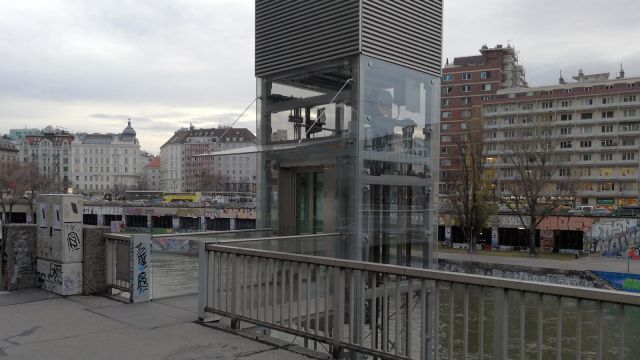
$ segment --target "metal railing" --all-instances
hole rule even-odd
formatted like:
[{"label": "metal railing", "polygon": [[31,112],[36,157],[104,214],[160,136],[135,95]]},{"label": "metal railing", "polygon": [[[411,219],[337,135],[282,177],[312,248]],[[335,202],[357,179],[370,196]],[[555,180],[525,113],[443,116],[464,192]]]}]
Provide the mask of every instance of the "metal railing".
[{"label": "metal railing", "polygon": [[128,293],[133,293],[130,268],[131,266],[131,238],[129,235],[105,234],[104,237],[106,241],[106,282],[111,291],[116,290]]},{"label": "metal railing", "polygon": [[382,358],[395,359],[584,359],[633,359],[640,343],[640,295],[605,290],[571,287],[464,274],[237,247],[230,244],[209,244],[201,246],[199,318],[203,321],[207,312],[230,318],[232,327],[239,328],[241,321],[303,338],[305,346],[310,342],[328,344],[328,350],[337,359],[347,350]]},{"label": "metal railing", "polygon": [[152,276],[150,238],[149,234],[134,234],[130,235],[116,234],[105,234],[104,237],[106,241],[106,284],[110,292],[116,290],[128,293],[129,297],[129,302],[140,302],[149,301],[152,296]]}]

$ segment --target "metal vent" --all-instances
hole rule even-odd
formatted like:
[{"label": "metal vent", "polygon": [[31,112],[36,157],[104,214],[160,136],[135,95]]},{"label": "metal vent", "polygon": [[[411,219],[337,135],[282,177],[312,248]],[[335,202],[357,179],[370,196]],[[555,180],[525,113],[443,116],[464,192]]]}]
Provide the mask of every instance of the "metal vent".
[{"label": "metal vent", "polygon": [[256,40],[255,47],[256,65],[255,72],[258,77],[325,62],[360,53],[440,77],[441,67],[442,18],[442,0],[407,0],[399,1],[377,0],[256,0]]},{"label": "metal vent", "polygon": [[278,1],[268,0],[256,0],[255,53],[256,66],[255,71],[257,77],[319,63],[359,53],[359,28],[360,0],[282,0]]},{"label": "metal vent", "polygon": [[442,13],[442,0],[409,0],[397,1],[375,0],[363,0],[362,13],[362,50],[363,54],[412,68],[439,77],[441,73]]}]

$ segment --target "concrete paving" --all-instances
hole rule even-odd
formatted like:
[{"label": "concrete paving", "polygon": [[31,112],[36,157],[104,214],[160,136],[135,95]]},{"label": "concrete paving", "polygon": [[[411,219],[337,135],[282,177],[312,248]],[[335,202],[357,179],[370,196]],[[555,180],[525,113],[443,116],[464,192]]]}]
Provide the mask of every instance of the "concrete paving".
[{"label": "concrete paving", "polygon": [[0,360],[9,359],[165,359],[169,360],[198,359],[309,359],[304,356],[287,350],[282,347],[252,340],[220,330],[194,323],[197,297],[193,295],[156,300],[150,303],[127,304],[104,297],[92,296],[80,296],[62,297],[36,290],[9,293],[0,291]]},{"label": "concrete paving", "polygon": [[483,253],[470,255],[466,253],[438,252],[438,258],[441,259],[459,261],[470,261],[506,265],[522,266],[536,268],[546,268],[566,270],[585,271],[607,271],[612,272],[640,274],[640,261],[629,261],[622,259],[598,256],[588,256],[570,260],[559,260],[528,257],[519,257],[497,256]]}]

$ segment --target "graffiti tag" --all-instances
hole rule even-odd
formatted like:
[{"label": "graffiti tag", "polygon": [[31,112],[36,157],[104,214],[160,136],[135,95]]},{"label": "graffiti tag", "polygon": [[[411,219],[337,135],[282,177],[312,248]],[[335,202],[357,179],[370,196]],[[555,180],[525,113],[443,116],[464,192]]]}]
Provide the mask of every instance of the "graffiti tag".
[{"label": "graffiti tag", "polygon": [[49,272],[47,275],[47,279],[56,283],[62,285],[62,265],[58,264],[51,263],[49,268]]},{"label": "graffiti tag", "polygon": [[137,278],[138,282],[137,287],[138,294],[142,294],[147,291],[149,287],[147,273],[146,275],[147,261],[147,250],[145,246],[141,243],[136,246],[136,257],[137,257],[139,273]]},{"label": "graffiti tag", "polygon": [[80,240],[78,234],[74,232],[69,232],[67,238],[68,247],[70,251],[76,251],[80,250]]}]

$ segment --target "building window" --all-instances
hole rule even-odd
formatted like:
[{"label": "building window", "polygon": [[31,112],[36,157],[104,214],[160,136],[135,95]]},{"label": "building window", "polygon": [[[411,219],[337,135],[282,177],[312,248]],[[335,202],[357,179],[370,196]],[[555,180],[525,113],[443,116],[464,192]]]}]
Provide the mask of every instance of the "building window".
[{"label": "building window", "polygon": [[451,87],[443,87],[442,90],[443,94],[449,94],[453,92],[453,88]]},{"label": "building window", "polygon": [[561,141],[560,144],[560,148],[564,149],[568,149],[572,148],[572,142],[570,141]]},{"label": "building window", "polygon": [[571,128],[567,127],[565,127],[560,129],[560,134],[563,135],[567,135],[571,134]]},{"label": "building window", "polygon": [[635,153],[633,152],[628,152],[626,153],[622,153],[622,159],[623,161],[627,161],[634,160],[635,158]]},{"label": "building window", "polygon": [[480,74],[481,79],[486,79],[491,78],[491,72],[487,71],[482,71]]},{"label": "building window", "polygon": [[484,91],[491,91],[492,89],[492,85],[490,84],[482,84],[481,86],[481,90]]},{"label": "building window", "polygon": [[444,123],[442,124],[441,125],[441,130],[447,131],[445,130],[450,130],[451,126],[451,124]]},{"label": "building window", "polygon": [[614,101],[613,97],[604,97],[606,98],[602,98],[602,104],[612,104]]},{"label": "building window", "polygon": [[604,111],[606,112],[602,112],[602,118],[613,118],[614,116],[614,111]]},{"label": "building window", "polygon": [[472,78],[472,74],[470,73],[463,73],[462,76],[462,80],[471,80]]},{"label": "building window", "polygon": [[581,113],[581,119],[584,120],[592,119],[593,117],[593,113]]},{"label": "building window", "polygon": [[497,132],[495,131],[489,131],[491,132],[487,132],[487,139],[496,139],[497,137]]},{"label": "building window", "polygon": [[613,125],[604,125],[602,126],[601,127],[601,132],[604,133],[609,133],[613,132]]},{"label": "building window", "polygon": [[569,108],[568,107],[572,106],[572,102],[570,101],[562,101],[561,103],[561,107],[565,108]]},{"label": "building window", "polygon": [[560,120],[563,121],[571,121],[572,119],[572,114],[563,114],[561,115],[560,116]]},{"label": "building window", "polygon": [[443,99],[442,102],[442,106],[451,106],[452,104],[452,100],[450,99]]},{"label": "building window", "polygon": [[504,131],[503,136],[505,138],[511,138],[515,137],[515,132],[513,131]]},{"label": "building window", "polygon": [[441,137],[441,142],[445,143],[447,142],[451,142],[451,136],[445,135]]},{"label": "building window", "polygon": [[512,169],[503,169],[503,176],[506,177],[513,177],[514,175],[514,170]]},{"label": "building window", "polygon": [[604,139],[602,140],[601,141],[601,146],[604,147],[610,147],[618,145],[612,140],[614,139]]},{"label": "building window", "polygon": [[592,141],[590,140],[584,140],[580,142],[580,147],[583,148],[590,148],[592,145]]},{"label": "building window", "polygon": [[471,116],[471,111],[467,110],[463,110],[461,113],[461,117],[466,118],[472,117]]},{"label": "building window", "polygon": [[635,138],[622,138],[622,146],[631,146],[635,145]]},{"label": "building window", "polygon": [[452,81],[453,79],[453,75],[451,74],[446,74],[444,75],[443,76],[443,81]]},{"label": "building window", "polygon": [[593,105],[593,99],[583,99],[582,102],[583,105],[590,106],[588,105]]},{"label": "building window", "polygon": [[450,111],[445,111],[443,112],[442,113],[442,118],[451,118],[452,116],[452,112]]},{"label": "building window", "polygon": [[582,157],[582,161],[591,161],[592,159],[592,154],[583,154]]},{"label": "building window", "polygon": [[462,99],[462,103],[465,105],[467,105],[471,104],[471,98],[467,97],[463,97]]},{"label": "building window", "polygon": [[605,154],[601,154],[600,156],[600,160],[603,161],[612,161],[613,159],[613,154],[609,153]]},{"label": "building window", "polygon": [[450,159],[442,159],[441,161],[441,165],[444,167],[452,166],[450,165],[452,164]]},{"label": "building window", "polygon": [[630,109],[632,110],[624,110],[623,116],[626,117],[632,117],[636,116],[636,110],[634,109]]},{"label": "building window", "polygon": [[626,131],[624,132],[631,131],[636,131],[640,130],[640,123],[628,123],[624,124],[621,124],[620,127],[620,131]]},{"label": "building window", "polygon": [[472,90],[472,89],[471,85],[465,85],[463,86],[462,87],[462,92],[471,92]]},{"label": "building window", "polygon": [[635,102],[637,100],[637,96],[635,95],[627,95],[623,97],[623,102]]},{"label": "building window", "polygon": [[559,169],[559,176],[562,177],[569,177],[571,176],[571,172],[569,168],[563,168]]},{"label": "building window", "polygon": [[553,101],[546,101],[541,103],[542,108],[545,109],[553,108],[554,104],[553,105]]}]

